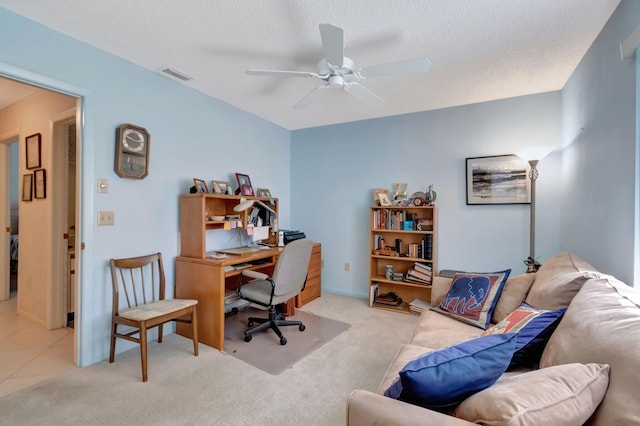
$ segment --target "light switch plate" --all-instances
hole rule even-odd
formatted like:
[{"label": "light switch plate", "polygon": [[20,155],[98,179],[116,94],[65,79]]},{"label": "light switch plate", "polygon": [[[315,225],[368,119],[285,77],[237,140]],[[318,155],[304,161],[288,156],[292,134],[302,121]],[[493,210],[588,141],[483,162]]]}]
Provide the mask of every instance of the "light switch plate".
[{"label": "light switch plate", "polygon": [[97,192],[100,193],[108,193],[108,179],[104,178],[99,178],[98,181],[98,185]]}]

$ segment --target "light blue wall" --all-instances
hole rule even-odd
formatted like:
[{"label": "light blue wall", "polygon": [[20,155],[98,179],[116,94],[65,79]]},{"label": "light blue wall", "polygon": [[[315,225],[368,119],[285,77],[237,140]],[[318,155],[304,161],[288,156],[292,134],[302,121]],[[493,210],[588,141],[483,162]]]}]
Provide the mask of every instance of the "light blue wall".
[{"label": "light blue wall", "polygon": [[[369,269],[369,207],[373,203],[372,188],[391,188],[394,182],[408,182],[409,193],[426,190],[429,184],[434,184],[439,212],[438,244],[439,268],[487,271],[512,268],[514,274],[525,272],[523,261],[529,254],[529,205],[466,206],[466,158],[510,154],[529,146],[560,145],[560,92],[542,94],[387,118],[296,131],[292,132],[292,215],[294,228],[304,230],[307,235],[323,244],[323,290],[362,297],[367,296]],[[559,191],[559,157],[553,154],[539,164],[536,253],[542,261],[556,252],[559,246],[558,202],[561,195]],[[345,271],[344,263],[350,263],[350,271]]]},{"label": "light blue wall", "polygon": [[613,275],[627,283],[633,285],[634,264],[639,262],[634,256],[635,221],[636,127],[636,68],[634,59],[620,60],[619,46],[640,23],[640,2],[623,0],[618,8],[570,78],[562,93],[562,141],[564,148],[562,159],[563,179],[563,203],[561,247],[589,260],[599,270]]},{"label": "light blue wall", "polygon": [[[193,177],[233,181],[235,171],[249,174],[255,186],[270,188],[272,194],[282,199],[280,206],[282,227],[288,226],[290,215],[290,170],[280,165],[290,163],[290,132],[200,93],[0,8],[0,73],[9,69],[39,80],[55,82],[55,86],[71,86],[84,96],[83,172],[82,177],[83,231],[86,248],[82,254],[82,309],[79,322],[82,346],[80,364],[87,365],[105,359],[108,353],[111,306],[111,284],[107,268],[108,259],[160,251],[164,254],[169,287],[174,285],[174,259],[179,250],[178,196],[189,191]],[[150,175],[142,181],[121,179],[113,172],[115,128],[123,123],[133,123],[147,128],[151,135]],[[115,210],[115,226],[96,226],[96,213],[100,210]],[[109,194],[96,194],[98,177],[110,179]]]},{"label": "light blue wall", "polygon": [[[465,201],[465,157],[508,154],[529,146],[565,143],[568,148],[541,161],[538,188],[537,253],[542,262],[561,248],[579,253],[599,268],[627,280],[631,270],[633,197],[635,114],[633,64],[616,60],[617,46],[638,23],[640,3],[625,0],[564,91],[387,118],[290,132],[0,8],[0,73],[9,69],[84,95],[83,214],[86,241],[82,273],[81,366],[107,358],[111,293],[107,270],[107,259],[158,250],[165,252],[169,282],[173,284],[173,257],[178,254],[178,195],[187,191],[192,177],[233,181],[233,172],[249,173],[255,186],[267,187],[280,199],[281,227],[301,229],[323,245],[323,290],[365,297],[368,287],[368,214],[373,188],[390,188],[393,182],[408,182],[410,192],[422,190],[432,183],[439,196],[439,269],[495,270],[510,267],[516,273],[524,271],[522,261],[529,253],[529,206],[466,206]],[[113,172],[113,149],[115,128],[126,121],[146,127],[152,133],[150,177],[142,181],[119,179]],[[115,227],[95,227],[97,210],[115,210]],[[95,194],[97,177],[110,179],[110,194]],[[352,266],[349,272],[343,270],[346,261]]]}]

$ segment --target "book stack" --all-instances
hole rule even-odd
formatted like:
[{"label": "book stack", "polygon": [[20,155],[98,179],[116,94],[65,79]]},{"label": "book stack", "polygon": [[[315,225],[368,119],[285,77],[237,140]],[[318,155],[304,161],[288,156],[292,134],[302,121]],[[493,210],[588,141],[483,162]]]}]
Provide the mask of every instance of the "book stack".
[{"label": "book stack", "polygon": [[432,281],[432,270],[431,266],[420,262],[415,262],[408,270],[406,274],[406,281],[427,285],[430,285]]},{"label": "book stack", "polygon": [[414,299],[409,305],[409,310],[414,313],[419,314],[430,308],[430,304],[426,302],[419,299]]},{"label": "book stack", "polygon": [[405,310],[407,306],[406,302],[403,302],[402,298],[401,298],[392,292],[388,292],[390,293],[381,294],[375,297],[373,305],[392,309]]}]

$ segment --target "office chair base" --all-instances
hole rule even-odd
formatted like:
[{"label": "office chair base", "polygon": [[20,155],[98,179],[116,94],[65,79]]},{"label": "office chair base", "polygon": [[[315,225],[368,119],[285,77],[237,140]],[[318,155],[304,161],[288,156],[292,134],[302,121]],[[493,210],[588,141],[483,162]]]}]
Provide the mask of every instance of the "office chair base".
[{"label": "office chair base", "polygon": [[307,328],[301,321],[297,321],[282,319],[282,316],[276,312],[274,307],[269,308],[269,318],[258,318],[252,317],[248,318],[248,328],[245,333],[244,339],[246,343],[251,341],[254,333],[271,328],[279,338],[281,345],[286,345],[287,340],[283,335],[278,326],[298,326],[299,331],[303,331]]}]

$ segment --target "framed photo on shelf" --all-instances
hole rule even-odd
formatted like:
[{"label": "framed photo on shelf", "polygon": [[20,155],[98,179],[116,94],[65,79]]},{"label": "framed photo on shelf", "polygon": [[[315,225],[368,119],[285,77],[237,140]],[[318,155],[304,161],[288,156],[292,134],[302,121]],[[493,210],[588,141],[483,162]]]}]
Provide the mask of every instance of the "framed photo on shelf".
[{"label": "framed photo on shelf", "polygon": [[41,133],[37,133],[26,137],[26,169],[36,169],[41,167]]},{"label": "framed photo on shelf", "polygon": [[22,201],[32,201],[33,174],[31,173],[23,175],[22,197]]},{"label": "framed photo on shelf", "polygon": [[35,182],[34,187],[34,197],[37,199],[42,199],[46,198],[46,169],[38,169],[34,171],[34,178]]},{"label": "framed photo on shelf", "polygon": [[270,190],[266,188],[257,188],[256,191],[256,195],[259,197],[269,197],[270,199],[271,195]]},{"label": "framed photo on shelf", "polygon": [[390,206],[392,205],[391,201],[390,192],[388,189],[374,189],[373,191],[373,195],[374,201],[377,205],[384,206]]},{"label": "framed photo on shelf", "polygon": [[197,192],[207,193],[209,192],[208,189],[207,185],[205,181],[201,179],[193,178],[193,181]]},{"label": "framed photo on shelf", "polygon": [[254,193],[249,176],[245,174],[236,173],[236,177],[239,191],[241,195],[250,196],[254,196]]},{"label": "framed photo on shelf", "polygon": [[227,194],[231,193],[230,188],[231,190],[231,183],[227,181],[222,181],[212,180],[212,193],[219,194]]},{"label": "framed photo on shelf", "polygon": [[515,155],[501,155],[497,156],[466,158],[466,190],[467,194],[466,205],[509,204],[529,204],[531,195],[529,174],[530,166],[526,161]]}]

